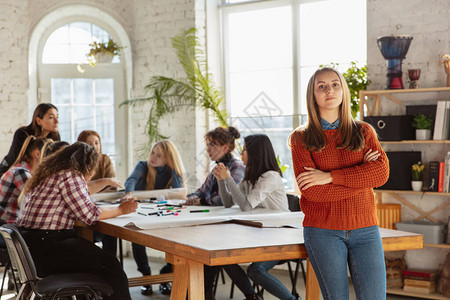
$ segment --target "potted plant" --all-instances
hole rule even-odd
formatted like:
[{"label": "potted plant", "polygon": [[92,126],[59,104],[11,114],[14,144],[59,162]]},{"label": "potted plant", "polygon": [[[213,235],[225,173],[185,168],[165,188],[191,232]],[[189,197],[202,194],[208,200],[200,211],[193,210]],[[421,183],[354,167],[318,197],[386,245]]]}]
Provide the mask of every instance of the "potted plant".
[{"label": "potted plant", "polygon": [[95,41],[88,45],[91,47],[89,53],[86,55],[91,66],[95,66],[96,63],[110,63],[116,55],[120,55],[121,48],[113,39],[109,38],[108,42],[99,42]]},{"label": "potted plant", "polygon": [[413,121],[411,124],[415,129],[416,127],[416,140],[430,140],[431,138],[431,129],[433,125],[433,119],[430,117],[423,114],[415,114],[414,117]]},{"label": "potted plant", "polygon": [[411,170],[411,177],[412,179],[411,184],[413,191],[421,191],[422,189],[423,181],[423,174],[424,166],[419,160],[419,162],[412,165]]},{"label": "potted plant", "polygon": [[187,30],[181,30],[178,34],[171,38],[172,46],[175,51],[180,64],[185,72],[186,77],[180,79],[157,75],[150,78],[149,83],[145,86],[145,90],[148,97],[144,98],[127,100],[119,105],[134,105],[146,103],[151,103],[152,105],[149,112],[147,124],[147,131],[149,139],[149,145],[158,140],[168,138],[161,133],[159,127],[159,120],[166,115],[184,109],[199,107],[211,111],[219,122],[221,126],[228,127],[226,110],[222,109],[223,93],[221,89],[216,86],[209,71],[205,55],[205,51],[196,35],[196,28],[191,28]]}]

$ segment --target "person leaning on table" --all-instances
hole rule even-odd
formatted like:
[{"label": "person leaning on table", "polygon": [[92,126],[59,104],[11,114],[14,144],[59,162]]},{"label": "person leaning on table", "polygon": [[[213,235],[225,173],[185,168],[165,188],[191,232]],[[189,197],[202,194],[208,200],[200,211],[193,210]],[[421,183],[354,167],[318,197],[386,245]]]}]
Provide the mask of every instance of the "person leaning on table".
[{"label": "person leaning on table", "polygon": [[81,272],[95,274],[101,277],[113,287],[113,294],[103,299],[115,299],[120,300],[131,299],[128,287],[127,277],[116,257],[84,239],[77,237],[74,224],[77,220],[89,225],[98,220],[110,218],[136,211],[137,203],[132,199],[114,207],[102,208],[97,207],[90,198],[86,181],[90,179],[97,164],[99,154],[90,146],[80,141],[66,147],[45,159],[38,167],[32,178],[28,181],[25,187],[25,203],[17,222],[19,228],[29,248],[37,269],[38,276],[44,277],[52,274]]}]

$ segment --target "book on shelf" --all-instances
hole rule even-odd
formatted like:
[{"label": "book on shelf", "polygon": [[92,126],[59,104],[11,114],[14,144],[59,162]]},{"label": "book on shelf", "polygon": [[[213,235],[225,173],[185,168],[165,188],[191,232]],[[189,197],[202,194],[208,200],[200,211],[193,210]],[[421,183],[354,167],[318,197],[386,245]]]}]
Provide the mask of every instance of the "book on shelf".
[{"label": "book on shelf", "polygon": [[444,177],[444,183],[443,192],[445,193],[449,193],[450,191],[450,152],[448,152],[445,158]]},{"label": "book on shelf", "polygon": [[444,188],[445,166],[445,162],[439,162],[439,171],[438,188],[438,192],[444,192]]},{"label": "book on shelf", "polygon": [[448,139],[449,132],[450,118],[450,101],[438,101],[436,111],[435,123],[434,125],[433,140],[444,140]]},{"label": "book on shelf", "polygon": [[439,171],[439,161],[430,161],[429,166],[429,172],[428,179],[427,190],[432,192],[436,192],[438,191]]},{"label": "book on shelf", "polygon": [[403,275],[403,279],[406,280],[406,279],[411,280],[429,281],[435,281],[437,277],[435,275],[430,277],[415,276],[409,275]]},{"label": "book on shelf", "polygon": [[438,270],[430,269],[407,269],[402,271],[402,276],[403,274],[404,278],[409,278],[406,276],[413,276],[417,278],[430,279],[436,278],[437,274],[438,274]]},{"label": "book on shelf", "polygon": [[404,285],[416,287],[420,287],[429,288],[433,286],[435,286],[436,282],[435,280],[429,280],[411,279],[406,279],[408,278],[404,279]]}]

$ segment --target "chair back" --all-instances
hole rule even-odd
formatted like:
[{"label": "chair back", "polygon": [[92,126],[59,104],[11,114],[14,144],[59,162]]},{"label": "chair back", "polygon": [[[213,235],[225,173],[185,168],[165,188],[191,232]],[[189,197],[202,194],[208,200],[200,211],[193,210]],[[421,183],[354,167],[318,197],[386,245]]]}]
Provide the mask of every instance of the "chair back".
[{"label": "chair back", "polygon": [[13,269],[17,270],[19,277],[20,282],[23,284],[29,282],[36,282],[38,279],[36,269],[30,253],[26,243],[15,225],[11,224],[5,224],[0,227],[0,233],[3,237],[5,241],[8,252]]},{"label": "chair back", "polygon": [[292,211],[301,211],[299,200],[299,196],[297,195],[291,194],[287,194],[288,204],[289,210]]}]

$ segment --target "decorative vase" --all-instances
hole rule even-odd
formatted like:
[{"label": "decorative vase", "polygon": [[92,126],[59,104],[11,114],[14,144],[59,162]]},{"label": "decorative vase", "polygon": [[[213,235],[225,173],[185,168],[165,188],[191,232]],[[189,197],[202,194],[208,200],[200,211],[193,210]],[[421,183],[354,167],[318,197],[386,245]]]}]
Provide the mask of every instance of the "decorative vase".
[{"label": "decorative vase", "polygon": [[415,89],[419,87],[419,80],[421,72],[421,70],[419,69],[408,69],[408,74],[410,81],[409,89]]},{"label": "decorative vase", "polygon": [[422,191],[423,181],[411,181],[412,190],[415,191]]},{"label": "decorative vase", "polygon": [[409,49],[410,44],[413,37],[409,36],[385,36],[377,38],[377,43],[381,52],[383,56],[386,60],[387,68],[387,80],[385,88],[388,89],[402,89],[404,88],[402,80],[402,61],[405,57]]},{"label": "decorative vase", "polygon": [[114,54],[109,52],[99,52],[94,55],[95,61],[97,63],[111,63],[114,57]]},{"label": "decorative vase", "polygon": [[431,140],[431,130],[429,129],[416,129],[416,140]]}]

